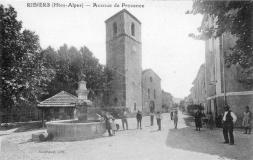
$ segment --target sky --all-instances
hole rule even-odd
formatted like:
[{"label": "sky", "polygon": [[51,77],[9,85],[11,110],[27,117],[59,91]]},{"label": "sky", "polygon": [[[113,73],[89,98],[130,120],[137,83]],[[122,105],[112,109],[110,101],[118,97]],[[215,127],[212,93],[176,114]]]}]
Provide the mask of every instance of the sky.
[{"label": "sky", "polygon": [[[162,78],[161,85],[163,90],[171,93],[174,97],[183,98],[189,95],[192,83],[196,76],[200,65],[204,63],[205,48],[204,41],[191,39],[188,35],[190,33],[197,33],[197,28],[201,25],[202,15],[187,15],[184,13],[192,7],[192,1],[188,0],[153,1],[149,0],[143,1],[139,0],[125,1],[106,1],[96,0],[100,4],[112,4],[117,3],[121,4],[123,2],[131,4],[144,4],[144,8],[125,8],[141,21],[142,25],[142,69],[150,68],[158,74]],[[99,60],[102,65],[106,63],[105,25],[104,21],[119,11],[123,9],[122,7],[102,7],[96,8],[91,6],[82,8],[27,7],[28,1],[18,0],[20,1],[7,0],[2,1],[3,5],[11,4],[16,10],[18,14],[17,18],[23,22],[23,28],[34,31],[40,38],[40,43],[43,48],[47,48],[49,45],[56,49],[65,44],[79,48],[84,45],[88,47]],[[92,5],[93,1],[88,0],[84,1],[72,0],[65,1],[43,0],[43,2],[54,3],[59,2],[68,4],[72,2]]]}]

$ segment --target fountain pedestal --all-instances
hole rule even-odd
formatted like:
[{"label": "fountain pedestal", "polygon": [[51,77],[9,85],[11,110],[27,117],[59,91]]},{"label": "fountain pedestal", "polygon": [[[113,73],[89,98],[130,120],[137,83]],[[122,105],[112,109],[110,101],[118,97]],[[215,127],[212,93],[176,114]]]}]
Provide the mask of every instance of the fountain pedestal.
[{"label": "fountain pedestal", "polygon": [[79,85],[77,92],[78,96],[78,101],[76,105],[77,109],[77,114],[78,120],[70,120],[58,121],[50,122],[46,123],[47,127],[47,133],[53,136],[53,140],[60,141],[64,141],[81,140],[94,138],[99,137],[101,137],[106,131],[105,123],[101,121],[99,121],[99,118],[97,114],[95,114],[99,111],[97,109],[93,107],[92,102],[87,98],[88,92],[85,81],[81,81],[80,80]]}]

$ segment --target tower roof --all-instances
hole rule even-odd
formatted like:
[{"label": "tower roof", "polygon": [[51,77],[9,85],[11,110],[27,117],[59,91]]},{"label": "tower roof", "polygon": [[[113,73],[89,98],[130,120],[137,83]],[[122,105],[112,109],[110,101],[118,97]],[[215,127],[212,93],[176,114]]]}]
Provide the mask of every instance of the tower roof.
[{"label": "tower roof", "polygon": [[106,23],[118,15],[123,13],[127,13],[129,15],[134,19],[140,24],[141,24],[140,20],[139,20],[132,14],[128,11],[128,10],[124,9],[120,11],[115,14],[106,20],[105,19],[105,23]]}]

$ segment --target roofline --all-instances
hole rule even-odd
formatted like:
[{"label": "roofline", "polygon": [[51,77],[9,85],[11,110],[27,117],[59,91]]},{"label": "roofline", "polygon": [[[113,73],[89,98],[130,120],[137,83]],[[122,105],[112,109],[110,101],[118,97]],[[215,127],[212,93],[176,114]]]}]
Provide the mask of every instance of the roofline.
[{"label": "roofline", "polygon": [[76,104],[53,104],[55,105],[51,104],[47,104],[49,105],[43,104],[38,104],[37,106],[38,108],[47,107],[64,107],[62,108],[67,107],[76,107]]},{"label": "roofline", "polygon": [[105,24],[106,23],[111,20],[118,15],[125,12],[126,13],[132,17],[134,19],[140,24],[141,24],[140,20],[139,20],[132,14],[127,10],[126,9],[122,9],[122,10],[118,12],[109,18],[105,20]]},{"label": "roofline", "polygon": [[39,103],[39,104],[43,103],[43,102],[55,97],[62,92],[66,93],[67,94],[73,98],[78,98],[78,97],[67,92],[63,90],[54,95],[40,102]]},{"label": "roofline", "polygon": [[150,68],[148,69],[146,69],[142,71],[142,75],[143,74],[148,71],[153,71],[151,72],[155,73],[156,76],[161,80],[160,76]]},{"label": "roofline", "polygon": [[200,73],[204,68],[205,70],[205,63],[202,63],[204,64],[200,64],[202,65],[200,66],[197,74],[195,78],[192,83],[193,85],[198,78]]}]

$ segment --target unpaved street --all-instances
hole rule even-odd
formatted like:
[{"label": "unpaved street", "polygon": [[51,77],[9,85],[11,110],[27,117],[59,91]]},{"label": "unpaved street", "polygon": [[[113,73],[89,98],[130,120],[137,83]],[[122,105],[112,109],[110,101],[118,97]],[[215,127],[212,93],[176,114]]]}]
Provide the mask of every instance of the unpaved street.
[{"label": "unpaved street", "polygon": [[92,140],[68,142],[31,142],[31,134],[39,131],[34,131],[15,133],[3,136],[1,136],[2,141],[1,150],[1,159],[8,159],[12,160],[17,159],[32,159],[36,160],[40,159],[59,160],[65,159],[68,160],[72,159],[103,160],[127,160],[125,159],[134,160],[210,160],[228,160],[232,159],[245,160],[253,160],[253,135],[244,135],[241,130],[235,130],[235,145],[233,146],[222,144],[223,140],[221,129],[217,129],[211,130],[204,128],[201,132],[195,131],[193,127],[186,126],[184,119],[186,115],[179,114],[179,127],[177,130],[173,129],[173,123],[169,118],[169,114],[163,114],[162,127],[162,131],[157,131],[157,125],[150,127],[149,117],[144,117],[143,122],[143,130],[136,130],[136,123],[135,119],[129,119],[129,130],[125,131],[120,130],[114,137],[108,137],[106,133],[104,137]]}]

